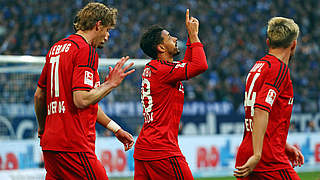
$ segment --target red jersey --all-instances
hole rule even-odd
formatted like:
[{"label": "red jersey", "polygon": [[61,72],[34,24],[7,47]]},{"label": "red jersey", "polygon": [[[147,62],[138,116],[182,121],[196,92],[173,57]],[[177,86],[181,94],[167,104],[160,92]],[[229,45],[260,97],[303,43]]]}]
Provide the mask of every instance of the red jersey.
[{"label": "red jersey", "polygon": [[140,160],[155,160],[175,156],[182,156],[178,143],[178,136],[179,124],[183,109],[184,99],[184,89],[181,81],[186,80],[203,72],[208,68],[204,51],[203,46],[200,42],[189,44],[188,40],[186,54],[184,60],[176,63],[171,63],[166,61],[156,60],[152,60],[146,64],[142,76],[141,101],[143,108],[144,123],[141,131],[135,145],[134,158]]},{"label": "red jersey", "polygon": [[66,38],[59,41],[52,46],[46,57],[46,62],[41,74],[38,84],[38,87],[46,90],[47,117],[46,117],[44,134],[41,139],[41,145],[43,150],[65,151],[74,152],[94,152],[95,145],[95,125],[97,117],[98,104],[92,105],[84,109],[80,109],[75,106],[73,100],[73,91],[82,90],[90,91],[93,88],[100,85],[99,75],[97,71],[98,65],[98,56],[94,48],[86,42],[86,41],[81,35],[73,34]]},{"label": "red jersey", "polygon": [[274,56],[269,54],[257,61],[248,74],[246,82],[245,99],[244,105],[245,109],[245,121],[244,123],[245,127],[244,138],[238,150],[236,161],[236,166],[241,166],[245,164],[249,157],[253,155],[252,132],[252,128],[254,112],[254,108],[259,108],[268,112],[269,112],[269,118],[263,144],[262,156],[254,171],[268,171],[289,168],[291,167],[289,160],[285,153],[285,148],[293,105],[293,87],[288,66],[284,63]]}]

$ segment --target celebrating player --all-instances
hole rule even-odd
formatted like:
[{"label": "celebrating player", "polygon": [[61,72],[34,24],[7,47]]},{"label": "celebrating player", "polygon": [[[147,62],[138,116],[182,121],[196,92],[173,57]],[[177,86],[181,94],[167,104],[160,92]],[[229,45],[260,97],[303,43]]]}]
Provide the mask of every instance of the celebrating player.
[{"label": "celebrating player", "polygon": [[104,43],[109,39],[109,30],[113,28],[116,24],[117,10],[113,8],[109,8],[100,3],[89,3],[77,13],[74,23],[75,34],[61,40],[52,46],[46,57],[46,62],[41,74],[35,94],[35,110],[39,126],[38,131],[43,152],[45,167],[47,172],[46,179],[108,179],[104,168],[95,155],[95,127],[96,121],[113,132],[118,139],[124,144],[126,150],[130,149],[133,144],[133,137],[107,116],[98,105],[98,102],[119,85],[126,76],[134,72],[134,70],[126,71],[134,64],[132,63],[123,68],[124,63],[130,58],[125,56],[117,63],[113,69],[109,68],[110,71],[104,83],[100,84],[98,69],[98,55],[95,48],[102,48]]},{"label": "celebrating player", "polygon": [[187,43],[187,49],[183,60],[175,63],[173,61],[173,57],[179,53],[177,42],[177,38],[170,35],[168,31],[158,26],[153,26],[144,33],[140,42],[140,46],[145,53],[153,59],[145,66],[142,76],[141,99],[143,107],[144,124],[136,143],[134,152],[135,166],[135,170],[134,179],[138,180],[159,179],[193,179],[190,169],[178,145],[178,134],[180,118],[183,110],[184,96],[184,89],[181,81],[194,77],[207,70],[208,66],[203,48],[198,36],[199,21],[193,17],[189,17],[189,10],[187,10],[185,22],[189,37]]},{"label": "celebrating player", "polygon": [[236,161],[236,169],[233,175],[240,179],[257,180],[263,179],[272,180],[279,179],[288,180],[296,180],[300,179],[292,167],[301,166],[304,162],[304,158],[300,151],[295,147],[290,145],[286,142],[289,128],[293,104],[293,88],[288,65],[294,54],[296,49],[299,32],[299,27],[293,20],[281,17],[273,17],[268,23],[266,42],[269,48],[269,53],[255,63],[248,75],[246,81],[245,99],[244,103],[245,111],[245,130],[243,140],[238,150]]}]

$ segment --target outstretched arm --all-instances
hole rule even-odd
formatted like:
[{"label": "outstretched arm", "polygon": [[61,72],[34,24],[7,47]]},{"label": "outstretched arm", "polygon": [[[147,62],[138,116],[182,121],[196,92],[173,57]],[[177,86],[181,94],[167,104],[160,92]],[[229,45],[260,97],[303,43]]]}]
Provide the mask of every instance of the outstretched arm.
[{"label": "outstretched arm", "polygon": [[126,72],[129,68],[133,66],[133,63],[131,63],[125,67],[123,68],[122,68],[124,64],[128,61],[129,57],[128,56],[126,57],[122,57],[120,61],[118,61],[114,68],[109,67],[110,72],[106,79],[104,83],[102,83],[99,87],[92,89],[89,91],[74,91],[73,94],[73,100],[75,105],[79,108],[84,108],[92,104],[94,104],[98,102],[107,95],[115,88],[120,85],[124,78],[135,71],[135,69],[129,70],[131,71]]},{"label": "outstretched arm", "polygon": [[45,126],[45,122],[47,114],[46,103],[46,91],[38,87],[37,88],[34,97],[34,107],[38,124],[38,137],[40,138],[44,131]]},{"label": "outstretched arm", "polygon": [[234,171],[234,175],[238,178],[245,177],[249,175],[253,170],[256,166],[260,160],[262,155],[263,142],[265,133],[267,128],[269,115],[269,111],[268,113],[267,111],[257,108],[254,109],[253,124],[252,139],[253,145],[253,154],[247,161],[244,165],[240,167],[236,167],[237,170]]},{"label": "outstretched arm", "polygon": [[187,78],[191,78],[207,70],[209,68],[208,67],[205,54],[203,49],[203,45],[201,43],[198,35],[199,29],[199,22],[196,18],[192,17],[190,17],[189,13],[189,9],[187,9],[186,14],[185,22],[188,33],[187,50],[186,50],[184,62],[188,62]]},{"label": "outstretched arm", "polygon": [[113,132],[119,141],[123,143],[125,151],[131,149],[134,143],[134,142],[133,138],[131,134],[125,131],[115,122],[104,113],[100,106],[98,106],[97,122],[103,126],[104,127]]}]

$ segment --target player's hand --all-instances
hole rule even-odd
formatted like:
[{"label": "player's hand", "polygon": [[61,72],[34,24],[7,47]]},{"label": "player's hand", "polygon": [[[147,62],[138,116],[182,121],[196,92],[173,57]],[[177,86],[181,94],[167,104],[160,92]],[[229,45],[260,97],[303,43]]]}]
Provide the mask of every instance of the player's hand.
[{"label": "player's hand", "polygon": [[124,129],[119,129],[115,134],[115,135],[119,141],[123,143],[125,151],[126,151],[132,148],[133,144],[134,144],[134,140],[131,134],[123,130]]},{"label": "player's hand", "polygon": [[304,163],[304,157],[299,149],[294,146],[287,144],[286,143],[286,147],[285,152],[293,167],[299,166],[300,168]]},{"label": "player's hand", "polygon": [[127,57],[122,57],[117,63],[114,68],[110,67],[109,68],[109,73],[106,78],[105,81],[106,83],[110,83],[113,88],[118,87],[124,78],[135,71],[135,69],[132,69],[129,71],[126,71],[135,64],[133,62],[123,68],[124,64],[129,60],[129,56],[125,56]]},{"label": "player's hand", "polygon": [[189,16],[189,9],[186,10],[186,15],[185,22],[186,26],[189,36],[196,35],[198,35],[199,27],[199,23],[198,19]]},{"label": "player's hand", "polygon": [[238,178],[240,178],[248,176],[254,169],[260,160],[260,157],[258,157],[254,155],[250,157],[244,165],[239,167],[239,166],[235,168],[238,169],[234,171],[234,176]]}]

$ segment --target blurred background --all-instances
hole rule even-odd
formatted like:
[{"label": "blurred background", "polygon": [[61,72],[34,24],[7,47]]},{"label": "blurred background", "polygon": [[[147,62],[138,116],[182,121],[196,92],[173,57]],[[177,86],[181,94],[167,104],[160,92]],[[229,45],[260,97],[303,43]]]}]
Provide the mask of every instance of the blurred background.
[{"label": "blurred background", "polygon": [[[154,24],[159,24],[179,39],[180,56],[175,59],[183,59],[187,34],[184,23],[186,9],[190,8],[190,14],[200,20],[200,38],[205,48],[209,69],[203,74],[193,79],[183,82],[185,91],[185,105],[180,127],[180,146],[185,155],[195,177],[227,176],[232,174],[235,154],[242,137],[244,112],[243,103],[245,77],[255,61],[264,56],[267,51],[266,41],[266,26],[269,19],[275,16],[282,16],[294,19],[300,28],[297,51],[289,66],[294,88],[294,105],[288,141],[300,147],[306,158],[306,165],[296,171],[307,172],[315,172],[314,178],[318,178],[320,170],[320,67],[320,43],[320,1],[314,0],[227,0],[141,0],[137,1],[123,0],[110,0],[106,1],[98,1],[118,9],[119,16],[116,28],[110,32],[110,38],[105,48],[98,51],[101,61],[107,62],[109,58],[118,58],[127,55],[132,59],[150,59],[139,49],[139,40],[144,30]],[[59,40],[73,33],[72,22],[76,12],[89,2],[85,0],[0,0],[0,143],[7,148],[0,148],[0,172],[15,169],[21,170],[42,167],[41,151],[36,134],[37,126],[33,108],[33,97],[43,64],[33,64],[27,63],[28,56],[35,56],[43,59],[50,47]],[[100,102],[105,112],[129,132],[137,137],[143,123],[140,95],[141,73],[144,66],[136,66],[137,71],[131,75],[115,90]],[[111,177],[132,176],[133,169],[132,150],[125,153],[119,143],[115,141],[112,134],[97,124],[97,153]],[[99,71],[102,81],[106,75],[107,66],[100,66]],[[14,63],[7,59],[17,58]]]}]

